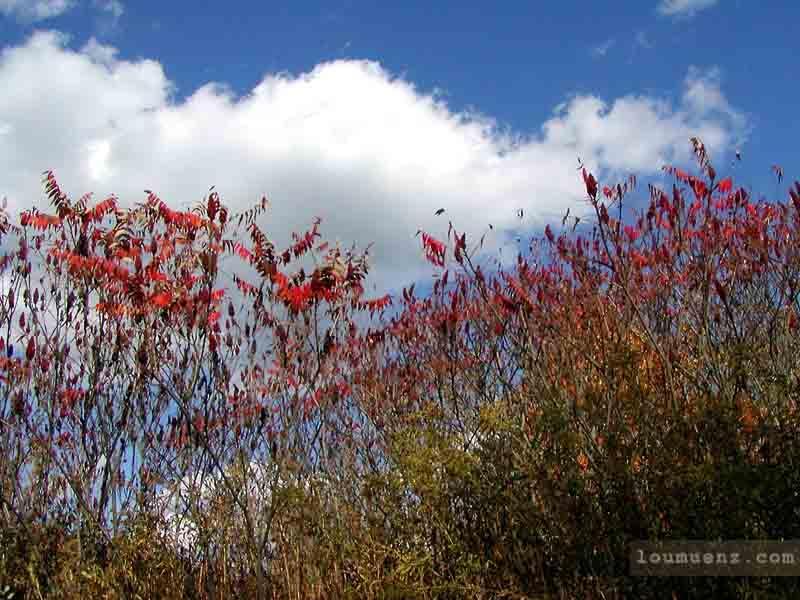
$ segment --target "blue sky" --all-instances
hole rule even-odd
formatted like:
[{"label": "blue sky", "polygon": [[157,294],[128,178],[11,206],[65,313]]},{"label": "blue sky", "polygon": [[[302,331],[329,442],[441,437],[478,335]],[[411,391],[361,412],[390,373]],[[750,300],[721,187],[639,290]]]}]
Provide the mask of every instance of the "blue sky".
[{"label": "blue sky", "polygon": [[[701,135],[724,173],[737,147],[745,160],[735,166],[739,182],[767,194],[780,193],[768,169],[774,162],[783,165],[789,180],[797,173],[796,65],[800,6],[792,2],[757,3],[744,0],[664,0],[592,3],[573,1],[503,4],[488,11],[486,2],[368,2],[214,3],[105,0],[0,0],[0,86],[0,191],[16,209],[40,196],[39,174],[50,167],[75,198],[89,190],[138,202],[148,187],[175,205],[195,203],[212,184],[234,208],[249,205],[265,193],[275,202],[275,231],[300,230],[319,214],[324,235],[363,246],[372,241],[380,289],[428,273],[413,235],[420,227],[442,236],[448,220],[477,239],[490,221],[496,225],[489,244],[510,246],[519,229],[535,232],[570,208],[580,211],[580,181],[574,169],[578,156],[600,176],[615,180],[631,173],[655,178],[664,162],[687,162],[690,135]],[[439,205],[448,208],[445,218],[432,217]],[[516,208],[526,208],[526,221],[516,221]]]}]

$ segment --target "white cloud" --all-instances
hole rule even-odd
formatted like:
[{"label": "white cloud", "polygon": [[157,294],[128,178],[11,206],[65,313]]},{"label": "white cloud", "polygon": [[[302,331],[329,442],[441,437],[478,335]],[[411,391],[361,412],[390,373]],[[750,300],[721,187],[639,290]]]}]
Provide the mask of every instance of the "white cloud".
[{"label": "white cloud", "polygon": [[544,125],[545,139],[554,147],[574,147],[581,156],[593,157],[593,163],[604,169],[629,172],[648,172],[665,163],[686,161],[689,153],[688,139],[693,136],[699,136],[712,153],[725,149],[731,142],[728,127],[732,122],[743,127],[745,118],[730,107],[715,85],[718,80],[693,68],[685,83],[685,90],[680,107],[675,109],[666,101],[643,96],[627,96],[616,100],[611,105],[594,96],[578,96],[558,108],[555,116]]},{"label": "white cloud", "polygon": [[24,22],[33,22],[52,18],[60,15],[68,11],[74,6],[73,0],[0,0],[0,12],[7,16],[12,16],[18,20]]},{"label": "white cloud", "polygon": [[718,0],[661,0],[657,8],[658,12],[662,15],[680,17],[692,17],[700,11],[707,9],[716,5]]},{"label": "white cloud", "polygon": [[[20,46],[6,48],[0,56],[0,87],[13,92],[0,96],[0,197],[7,195],[12,212],[35,202],[47,210],[40,183],[42,170],[53,168],[63,188],[75,198],[90,190],[98,199],[115,192],[125,204],[144,200],[143,189],[152,189],[173,206],[186,206],[199,201],[213,184],[234,211],[252,205],[265,193],[273,203],[266,227],[278,246],[288,242],[290,231],[305,231],[314,216],[321,216],[323,237],[363,247],[374,241],[372,279],[381,291],[430,273],[414,235],[419,227],[444,239],[448,220],[476,241],[491,222],[495,227],[485,243],[490,249],[509,241],[501,231],[519,227],[516,210],[523,207],[528,227],[532,219],[554,219],[570,206],[579,211],[584,191],[575,167],[577,155],[600,176],[612,171],[654,173],[665,163],[689,159],[689,137],[699,135],[713,153],[739,143],[747,121],[724,99],[717,71],[690,70],[679,103],[647,96],[626,96],[609,102],[592,95],[575,96],[557,108],[538,133],[527,135],[503,134],[487,116],[451,111],[439,95],[424,93],[370,61],[341,60],[325,63],[302,75],[266,74],[250,94],[238,98],[222,84],[210,82],[182,101],[172,100],[172,85],[156,60],[120,60],[115,49],[91,39],[79,52],[67,48],[63,34],[38,31]],[[447,207],[446,215],[433,217],[438,207]]]},{"label": "white cloud", "polygon": [[92,36],[80,52],[90,58],[92,62],[105,66],[109,68],[113,68],[118,50],[111,46],[101,44],[95,37]]}]

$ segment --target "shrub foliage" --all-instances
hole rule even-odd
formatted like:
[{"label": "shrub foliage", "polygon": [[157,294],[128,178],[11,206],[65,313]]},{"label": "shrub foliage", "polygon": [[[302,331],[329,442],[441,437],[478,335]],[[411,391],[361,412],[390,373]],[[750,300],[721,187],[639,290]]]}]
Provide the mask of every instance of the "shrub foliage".
[{"label": "shrub foliage", "polygon": [[408,287],[400,297],[363,298],[368,256],[319,242],[319,223],[278,250],[260,226],[268,202],[234,216],[213,192],[190,212],[174,211],[153,193],[132,208],[122,208],[114,196],[91,206],[91,196],[72,202],[49,171],[43,183],[54,212],[25,211],[16,225],[0,214],[2,243],[0,307],[0,593],[9,598],[103,597],[112,598],[544,598],[793,597],[798,591],[794,578],[630,578],[628,545],[635,540],[800,539],[798,378],[800,374],[800,182],[790,186],[786,202],[756,201],[729,178],[719,179],[700,140],[693,140],[697,172],[665,168],[674,183],[669,191],[650,186],[639,210],[628,204],[637,180],[603,186],[584,170],[587,202],[595,215],[587,228],[546,229],[512,268],[490,271],[451,223],[446,243],[422,233],[423,254],[437,271],[432,293],[421,299]]}]

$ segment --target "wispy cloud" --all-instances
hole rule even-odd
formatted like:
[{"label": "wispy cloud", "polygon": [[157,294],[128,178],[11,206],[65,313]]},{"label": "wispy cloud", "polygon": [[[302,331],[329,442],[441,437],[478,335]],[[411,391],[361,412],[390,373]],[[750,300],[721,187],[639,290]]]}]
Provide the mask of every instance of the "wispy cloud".
[{"label": "wispy cloud", "polygon": [[637,46],[646,49],[653,49],[654,45],[645,32],[640,30],[636,33],[635,38],[635,42]]},{"label": "wispy cloud", "polygon": [[616,40],[613,38],[611,38],[596,46],[591,49],[591,55],[597,58],[605,57],[611,48],[616,44]]},{"label": "wispy cloud", "polygon": [[97,33],[103,37],[111,36],[118,31],[120,18],[124,13],[124,6],[120,0],[93,0],[93,5],[100,13],[96,20]]},{"label": "wispy cloud", "polygon": [[107,13],[112,17],[118,19],[124,12],[124,5],[118,0],[94,0],[94,6],[100,10]]},{"label": "wispy cloud", "polygon": [[59,16],[72,8],[75,4],[73,0],[0,0],[0,12],[6,16],[12,17],[19,21],[28,23],[40,21]]},{"label": "wispy cloud", "polygon": [[661,0],[658,5],[657,10],[661,15],[679,17],[692,17],[699,12],[712,7],[717,4],[718,0]]}]

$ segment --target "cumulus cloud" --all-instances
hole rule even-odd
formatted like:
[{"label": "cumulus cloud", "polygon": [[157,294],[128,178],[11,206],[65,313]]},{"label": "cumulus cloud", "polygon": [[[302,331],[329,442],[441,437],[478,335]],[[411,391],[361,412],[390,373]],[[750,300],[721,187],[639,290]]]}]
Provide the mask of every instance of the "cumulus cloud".
[{"label": "cumulus cloud", "polygon": [[593,96],[578,96],[557,108],[555,116],[543,125],[544,139],[549,146],[575,148],[581,156],[590,156],[599,168],[619,172],[651,172],[654,167],[668,163],[685,161],[689,155],[688,139],[693,136],[700,137],[713,154],[727,148],[731,142],[734,130],[744,135],[745,118],[729,105],[720,91],[718,72],[713,70],[707,74],[693,67],[685,80],[685,88],[680,107],[674,108],[667,101],[649,97],[632,95],[618,99],[611,104]]},{"label": "cumulus cloud", "polygon": [[22,22],[33,22],[52,18],[60,15],[66,12],[74,6],[73,0],[0,0],[0,11],[6,16],[11,16]]},{"label": "cumulus cloud", "polygon": [[657,9],[660,14],[665,16],[684,17],[692,17],[700,11],[707,9],[716,5],[718,0],[661,0],[658,5]]},{"label": "cumulus cloud", "polygon": [[[370,61],[342,60],[324,63],[303,74],[267,73],[251,92],[239,98],[222,83],[209,82],[181,101],[174,100],[172,84],[157,60],[122,60],[115,49],[92,39],[79,50],[70,49],[63,34],[39,31],[19,46],[6,48],[0,56],[0,86],[13,92],[0,96],[0,197],[6,194],[13,211],[35,203],[47,210],[40,184],[42,170],[53,168],[63,188],[76,198],[90,190],[100,199],[115,192],[125,204],[144,200],[143,189],[152,189],[171,205],[187,207],[199,201],[213,184],[233,210],[249,207],[265,193],[272,202],[266,228],[279,246],[289,241],[291,231],[304,231],[315,215],[321,217],[324,238],[363,248],[372,241],[373,279],[379,290],[388,290],[429,273],[414,235],[419,227],[444,239],[448,220],[475,240],[493,224],[485,246],[496,248],[516,236],[512,230],[558,219],[568,206],[582,211],[583,188],[575,168],[577,156],[600,176],[618,173],[655,173],[663,164],[689,159],[689,137],[699,135],[713,153],[739,142],[747,121],[723,97],[718,71],[689,70],[679,102],[635,94],[608,101],[592,95],[576,95],[557,107],[539,131],[524,135],[501,130],[488,116],[451,110],[437,93],[426,93]],[[441,218],[432,213],[441,206],[448,210]],[[524,208],[525,222],[520,222],[515,213]]]}]

